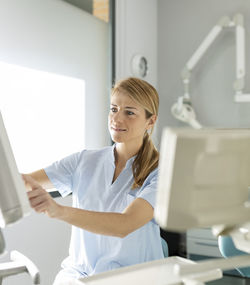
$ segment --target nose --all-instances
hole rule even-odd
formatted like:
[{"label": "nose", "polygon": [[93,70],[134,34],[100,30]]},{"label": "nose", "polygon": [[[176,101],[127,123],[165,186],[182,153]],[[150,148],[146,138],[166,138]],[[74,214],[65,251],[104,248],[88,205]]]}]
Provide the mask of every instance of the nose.
[{"label": "nose", "polygon": [[118,112],[113,113],[112,117],[113,121],[119,123],[117,122],[122,122],[123,120],[123,115],[121,111],[116,111]]}]

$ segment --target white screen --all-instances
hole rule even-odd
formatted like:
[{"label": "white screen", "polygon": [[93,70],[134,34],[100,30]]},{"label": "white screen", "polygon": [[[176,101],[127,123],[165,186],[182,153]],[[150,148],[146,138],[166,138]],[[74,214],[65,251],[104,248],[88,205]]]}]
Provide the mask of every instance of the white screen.
[{"label": "white screen", "polygon": [[57,160],[85,148],[85,81],[70,77],[5,63],[0,62],[0,76],[2,81],[0,85],[0,107],[19,171],[22,173],[28,173],[44,167]]},{"label": "white screen", "polygon": [[191,228],[200,227],[206,227],[221,224],[231,225],[248,220],[250,215],[249,207],[247,202],[248,198],[248,187],[250,184],[250,130],[242,129],[230,129],[226,130],[212,129],[195,130],[191,129],[165,129],[162,136],[160,156],[157,202],[155,210],[155,215],[156,219],[163,228],[176,231],[184,231]]},{"label": "white screen", "polygon": [[4,124],[0,112],[0,227],[4,227],[6,224],[10,224],[17,221],[30,211],[30,209],[25,187],[17,168],[10,144],[8,138]]}]

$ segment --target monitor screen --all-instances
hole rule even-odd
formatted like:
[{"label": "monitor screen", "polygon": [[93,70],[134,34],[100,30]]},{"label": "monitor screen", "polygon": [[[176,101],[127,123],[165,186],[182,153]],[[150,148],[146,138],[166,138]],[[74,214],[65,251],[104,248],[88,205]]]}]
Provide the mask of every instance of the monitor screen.
[{"label": "monitor screen", "polygon": [[13,153],[11,147],[4,124],[2,116],[0,111],[0,227],[5,227],[5,225],[10,224],[15,222],[21,218],[30,211],[29,201],[28,200],[24,183],[18,171]]},{"label": "monitor screen", "polygon": [[190,228],[207,227],[215,225],[232,225],[249,220],[250,214],[250,208],[248,200],[248,186],[250,186],[250,129],[200,129],[202,130],[165,128],[162,135],[160,155],[157,200],[155,211],[155,217],[157,221],[162,228],[174,231],[185,231]]}]

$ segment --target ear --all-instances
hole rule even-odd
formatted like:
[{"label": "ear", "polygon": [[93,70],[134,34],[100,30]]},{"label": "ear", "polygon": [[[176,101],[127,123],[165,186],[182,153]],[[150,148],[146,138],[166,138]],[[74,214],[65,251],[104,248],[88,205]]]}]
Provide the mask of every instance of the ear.
[{"label": "ear", "polygon": [[153,128],[153,127],[155,124],[157,119],[157,115],[152,115],[148,120],[147,126],[146,129],[148,130],[152,128]]}]

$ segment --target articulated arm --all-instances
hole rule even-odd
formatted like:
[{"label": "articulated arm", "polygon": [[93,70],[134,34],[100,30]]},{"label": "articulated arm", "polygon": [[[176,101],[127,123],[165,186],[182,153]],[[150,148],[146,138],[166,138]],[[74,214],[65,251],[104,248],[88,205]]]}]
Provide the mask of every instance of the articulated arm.
[{"label": "articulated arm", "polygon": [[243,15],[239,14],[234,17],[234,21],[236,29],[236,79],[234,83],[235,97],[234,96],[235,102],[250,102],[250,94],[247,94],[243,92],[243,91],[245,87],[245,75],[246,77],[245,68],[246,70],[245,63],[245,35],[244,20]]},{"label": "articulated arm", "polygon": [[187,97],[187,93],[189,96],[189,85],[191,73],[192,71],[206,52],[217,38],[222,31],[224,27],[228,27],[233,25],[229,17],[226,16],[222,18],[219,21],[212,29],[192,56],[188,61],[182,71],[181,74],[184,86],[184,93]]},{"label": "articulated arm", "polygon": [[250,102],[250,94],[243,94],[243,90],[245,86],[245,36],[244,19],[241,14],[236,14],[232,20],[227,16],[221,18],[218,22],[212,29],[207,36],[188,61],[182,70],[181,75],[184,87],[184,95],[178,98],[178,102],[174,104],[171,110],[174,117],[180,120],[189,124],[194,128],[200,128],[202,127],[196,119],[195,113],[191,103],[190,94],[190,83],[191,73],[197,65],[206,52],[221,33],[225,28],[235,28],[236,32],[236,81],[234,82],[235,98],[234,98],[236,102]]}]

